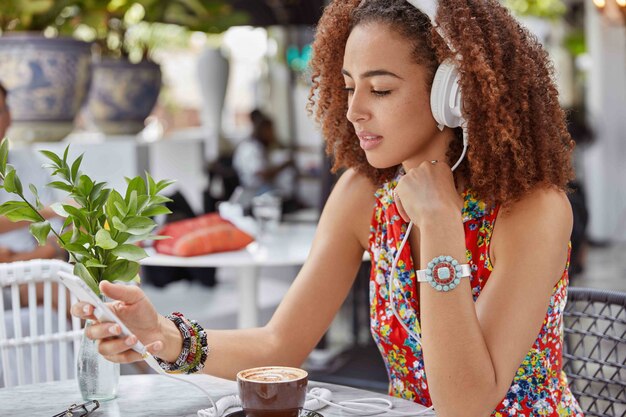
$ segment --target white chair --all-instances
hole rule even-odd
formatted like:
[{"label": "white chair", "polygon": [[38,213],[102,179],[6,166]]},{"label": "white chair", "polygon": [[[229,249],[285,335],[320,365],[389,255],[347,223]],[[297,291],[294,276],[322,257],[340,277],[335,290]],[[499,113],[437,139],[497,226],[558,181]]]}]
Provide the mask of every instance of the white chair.
[{"label": "white chair", "polygon": [[[31,260],[31,261],[0,264],[0,372],[2,376],[0,386],[11,386],[74,378],[75,358],[77,354],[82,333],[80,320],[74,317],[69,321],[67,315],[67,291],[58,278],[58,272],[62,270],[72,273],[72,265],[59,260]],[[37,303],[37,286],[41,282],[43,289],[43,305]],[[20,285],[27,285],[27,300],[20,300]],[[56,310],[53,309],[53,300],[56,296]],[[77,300],[72,295],[69,302],[73,303]],[[53,283],[58,283],[56,291],[53,291]]]}]

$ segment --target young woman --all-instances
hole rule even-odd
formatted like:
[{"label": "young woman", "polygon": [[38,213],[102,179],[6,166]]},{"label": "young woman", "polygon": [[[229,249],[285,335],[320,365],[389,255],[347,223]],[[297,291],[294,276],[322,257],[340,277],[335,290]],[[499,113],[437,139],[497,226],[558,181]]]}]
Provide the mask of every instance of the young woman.
[{"label": "young woman", "polygon": [[[566,131],[546,53],[496,0],[443,0],[435,4],[437,32],[428,16],[405,0],[336,0],[327,7],[318,28],[314,49],[311,107],[322,128],[337,169],[346,168],[325,206],[309,258],[273,317],[264,328],[205,332],[210,352],[200,357],[206,373],[232,379],[239,369],[269,364],[300,365],[324,333],[348,293],[365,249],[372,255],[370,293],[372,333],[387,365],[391,394],[435,407],[438,416],[583,416],[562,372],[562,316],[568,282],[567,270],[572,214],[564,189],[571,176],[570,155],[573,145]],[[159,316],[140,289],[104,282],[102,292],[119,301],[114,308],[135,334],[126,340],[111,337],[120,333],[116,325],[100,324],[90,328],[90,337],[101,339],[100,352],[118,363],[140,360],[139,354],[127,349],[138,337],[170,369],[188,353],[179,329],[186,319]],[[459,72],[464,122],[460,128],[437,126],[429,102],[436,69],[445,59],[451,59]],[[72,309],[79,317],[90,317],[91,307],[79,303]],[[454,173],[451,168],[463,154],[463,129],[468,143],[468,153]]]}]

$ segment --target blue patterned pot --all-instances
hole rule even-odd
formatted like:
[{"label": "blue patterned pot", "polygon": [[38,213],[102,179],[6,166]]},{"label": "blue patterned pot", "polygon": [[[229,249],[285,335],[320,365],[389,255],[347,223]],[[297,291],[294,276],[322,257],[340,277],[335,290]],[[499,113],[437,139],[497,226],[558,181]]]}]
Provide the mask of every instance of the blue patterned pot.
[{"label": "blue patterned pot", "polygon": [[73,128],[74,119],[85,99],[91,76],[91,57],[90,44],[69,38],[46,38],[37,34],[8,34],[0,37],[0,80],[9,92],[8,102],[14,122],[7,135],[14,141],[26,142],[41,141],[57,141],[66,136]]},{"label": "blue patterned pot", "polygon": [[144,128],[144,121],[150,114],[156,103],[161,88],[161,71],[158,65],[149,61],[133,64],[125,60],[116,60],[108,59],[97,63],[93,62],[93,81],[89,93],[87,103],[87,120],[103,133],[110,134],[136,134]]}]

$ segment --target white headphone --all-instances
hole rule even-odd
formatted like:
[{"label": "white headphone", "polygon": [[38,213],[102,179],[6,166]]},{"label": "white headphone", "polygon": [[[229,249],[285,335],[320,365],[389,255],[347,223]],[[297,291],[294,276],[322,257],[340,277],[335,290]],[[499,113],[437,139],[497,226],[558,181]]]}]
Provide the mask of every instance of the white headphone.
[{"label": "white headphone", "polygon": [[461,113],[462,103],[462,96],[459,84],[459,73],[458,69],[451,59],[447,59],[439,65],[435,75],[431,90],[430,100],[431,110],[434,118],[438,124],[440,131],[445,127],[455,128],[463,126],[465,121]]},{"label": "white headphone", "polygon": [[[430,100],[432,113],[435,120],[438,124],[439,129],[442,130],[446,127],[455,128],[460,127],[464,127],[464,147],[468,146],[465,131],[465,121],[462,115],[462,96],[459,84],[460,77],[458,69],[453,60],[454,59],[447,59],[440,64],[436,72],[431,90]],[[441,37],[445,40],[452,52],[456,52],[440,27],[436,24],[435,19],[438,7],[438,0],[406,0],[412,5],[429,17],[431,23]]]}]

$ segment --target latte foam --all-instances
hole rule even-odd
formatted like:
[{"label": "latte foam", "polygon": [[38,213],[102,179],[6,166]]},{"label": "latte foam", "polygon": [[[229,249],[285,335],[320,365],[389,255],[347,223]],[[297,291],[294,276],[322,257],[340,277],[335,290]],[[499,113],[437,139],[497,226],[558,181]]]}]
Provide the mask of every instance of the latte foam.
[{"label": "latte foam", "polygon": [[281,367],[262,367],[260,368],[255,368],[242,371],[238,374],[238,378],[244,380],[256,382],[264,382],[266,383],[295,381],[307,377],[309,374],[305,371],[297,368]]}]

